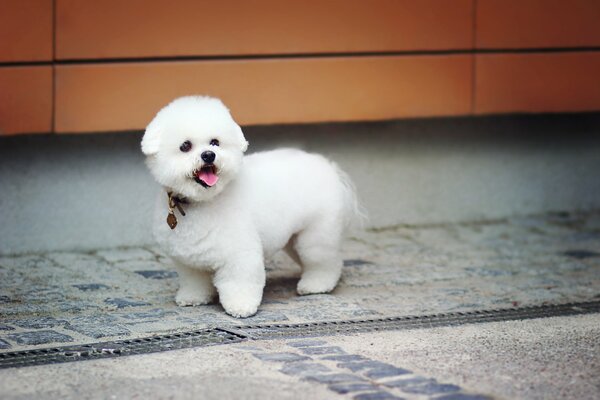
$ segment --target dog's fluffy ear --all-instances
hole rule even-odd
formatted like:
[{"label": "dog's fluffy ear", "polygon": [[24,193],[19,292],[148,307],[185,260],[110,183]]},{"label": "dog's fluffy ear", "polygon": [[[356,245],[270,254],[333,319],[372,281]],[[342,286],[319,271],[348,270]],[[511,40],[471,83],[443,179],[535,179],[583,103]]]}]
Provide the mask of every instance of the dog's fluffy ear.
[{"label": "dog's fluffy ear", "polygon": [[246,139],[240,126],[236,124],[236,128],[238,135],[238,139],[240,143],[242,151],[243,152],[245,152],[246,151],[248,147],[248,143]]},{"label": "dog's fluffy ear", "polygon": [[150,123],[147,127],[141,142],[141,148],[143,153],[147,156],[154,155],[159,151],[160,139],[160,130],[158,126],[154,123]]}]

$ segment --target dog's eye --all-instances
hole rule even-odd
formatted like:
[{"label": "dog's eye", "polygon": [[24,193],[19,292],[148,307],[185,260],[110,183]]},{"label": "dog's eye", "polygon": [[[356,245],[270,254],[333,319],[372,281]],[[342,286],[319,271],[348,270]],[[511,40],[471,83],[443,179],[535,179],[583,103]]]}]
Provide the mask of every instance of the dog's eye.
[{"label": "dog's eye", "polygon": [[192,147],[192,143],[188,140],[186,140],[186,141],[182,143],[180,147],[180,151],[184,152],[188,152],[190,151]]},{"label": "dog's eye", "polygon": [[210,141],[210,145],[215,146],[219,146],[219,144],[220,144],[218,139],[213,139]]}]

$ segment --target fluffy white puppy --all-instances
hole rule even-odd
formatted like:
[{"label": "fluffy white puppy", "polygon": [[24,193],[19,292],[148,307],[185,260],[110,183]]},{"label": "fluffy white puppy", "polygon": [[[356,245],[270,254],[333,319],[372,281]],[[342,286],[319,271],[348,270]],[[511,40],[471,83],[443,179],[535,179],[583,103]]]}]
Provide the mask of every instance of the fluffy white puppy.
[{"label": "fluffy white puppy", "polygon": [[[341,274],[342,262],[339,252],[343,232],[360,213],[352,186],[347,176],[333,163],[321,156],[292,149],[282,149],[243,156],[248,144],[241,130],[221,101],[211,97],[191,96],[177,99],[162,109],[147,127],[141,145],[149,170],[170,195],[170,204],[166,193],[162,193],[157,204],[154,225],[155,238],[177,266],[180,277],[180,287],[175,299],[179,306],[189,306],[209,303],[218,292],[220,301],[226,312],[234,317],[247,317],[255,314],[261,301],[265,280],[264,260],[283,248],[304,269],[296,290],[300,294],[325,293],[335,288]],[[170,206],[173,210],[168,222],[177,224],[173,229],[166,221]]]}]

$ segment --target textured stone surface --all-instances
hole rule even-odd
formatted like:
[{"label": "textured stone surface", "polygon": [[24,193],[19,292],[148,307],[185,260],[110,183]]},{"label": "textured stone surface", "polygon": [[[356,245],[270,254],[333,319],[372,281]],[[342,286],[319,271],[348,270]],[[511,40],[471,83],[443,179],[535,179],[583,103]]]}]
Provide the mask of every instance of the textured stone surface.
[{"label": "textured stone surface", "polygon": [[343,394],[348,393],[354,392],[375,391],[379,389],[377,385],[370,383],[336,383],[328,386],[329,389],[337,393]]},{"label": "textured stone surface", "polygon": [[264,361],[279,362],[283,362],[300,361],[309,360],[309,357],[304,356],[293,353],[258,353],[253,355],[256,357]]},{"label": "textured stone surface", "polygon": [[375,368],[381,370],[392,368],[394,368],[393,366],[388,364],[377,361],[367,360],[365,361],[352,362],[344,363],[339,363],[337,366],[341,368],[345,368],[349,369],[354,372],[367,369]]},{"label": "textured stone surface", "polygon": [[[404,315],[534,305],[552,302],[585,301],[600,298],[600,212],[582,213],[552,213],[497,220],[415,226],[400,226],[356,233],[343,244],[343,256],[346,261],[339,285],[333,293],[298,297],[295,289],[301,269],[285,256],[280,254],[267,263],[267,282],[262,305],[255,316],[241,321],[226,315],[219,304],[181,308],[173,302],[179,281],[169,259],[154,248],[120,248],[89,252],[55,252],[0,257],[0,313],[3,317],[0,332],[26,333],[50,329],[72,337],[75,343],[88,343],[100,338],[107,340],[218,326],[245,324],[300,323],[330,320],[365,319]],[[3,339],[17,350],[35,346],[14,341],[4,334]],[[361,361],[341,354],[338,362]],[[306,352],[319,352],[322,346],[308,345]]]},{"label": "textured stone surface", "polygon": [[460,387],[455,385],[447,384],[442,384],[429,382],[423,385],[410,386],[403,388],[403,392],[410,393],[431,395],[443,393],[450,393],[460,391]]},{"label": "textured stone surface", "polygon": [[296,375],[305,377],[315,375],[319,375],[325,373],[330,372],[329,368],[321,364],[308,362],[295,362],[284,365],[280,371],[285,374],[290,375]]},{"label": "textured stone surface", "polygon": [[337,373],[335,374],[309,375],[305,379],[322,383],[326,383],[351,382],[364,381],[364,378],[356,375],[343,373]]},{"label": "textured stone surface", "polygon": [[299,348],[304,347],[308,347],[319,346],[326,345],[324,344],[328,343],[323,340],[299,340],[297,341],[289,342],[288,345]]},{"label": "textured stone surface", "polygon": [[375,379],[391,377],[408,374],[411,372],[408,370],[391,366],[386,366],[382,367],[379,367],[371,369],[365,372],[365,375],[371,378]]},{"label": "textured stone surface", "polygon": [[39,330],[41,331],[24,332],[20,333],[16,333],[7,335],[8,339],[22,345],[32,345],[49,344],[70,342],[74,341],[72,337],[52,330]]},{"label": "textured stone surface", "polygon": [[345,353],[340,347],[334,346],[317,346],[313,347],[309,347],[301,348],[300,350],[304,353],[310,355],[322,355],[341,354],[345,354]]}]

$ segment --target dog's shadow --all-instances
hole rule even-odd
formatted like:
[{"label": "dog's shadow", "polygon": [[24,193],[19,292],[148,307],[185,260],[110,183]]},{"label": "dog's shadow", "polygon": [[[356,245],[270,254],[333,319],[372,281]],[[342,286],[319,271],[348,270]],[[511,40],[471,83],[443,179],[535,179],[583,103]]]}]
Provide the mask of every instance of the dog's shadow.
[{"label": "dog's shadow", "polygon": [[265,261],[265,266],[267,274],[266,284],[263,297],[263,302],[274,302],[284,300],[288,300],[292,297],[297,296],[296,287],[301,275],[301,267],[293,261],[289,256],[283,252],[279,252],[272,259]]}]

